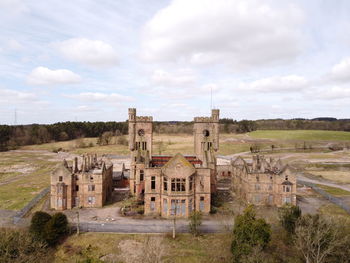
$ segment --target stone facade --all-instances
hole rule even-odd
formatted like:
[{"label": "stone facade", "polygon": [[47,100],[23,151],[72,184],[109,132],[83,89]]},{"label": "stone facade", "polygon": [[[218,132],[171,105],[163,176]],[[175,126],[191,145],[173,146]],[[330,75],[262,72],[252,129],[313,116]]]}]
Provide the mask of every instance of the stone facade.
[{"label": "stone facade", "polygon": [[194,142],[195,156],[185,156],[179,153],[174,156],[160,156],[152,155],[152,117],[142,117],[136,116],[136,109],[129,109],[129,145],[131,162],[130,171],[130,192],[139,199],[144,200],[145,207],[144,210],[146,215],[158,215],[166,218],[170,218],[174,216],[187,218],[194,210],[207,214],[210,212],[210,203],[211,193],[216,191],[216,163],[215,152],[219,147],[219,110],[212,110],[212,117],[196,117],[194,120]]},{"label": "stone facade", "polygon": [[265,159],[264,156],[256,155],[258,156],[253,156],[252,162],[249,163],[240,157],[233,161],[232,160],[231,166],[228,172],[232,173],[232,185],[237,197],[238,197],[248,203],[256,205],[281,206],[285,204],[291,204],[296,205],[296,193],[297,189],[296,176],[290,169],[288,165],[284,165],[281,160]]},{"label": "stone facade", "polygon": [[102,207],[112,194],[113,186],[112,178],[113,170],[113,165],[108,159],[102,158],[98,160],[96,155],[88,155],[81,158],[75,158],[71,167],[66,161],[65,161],[54,170],[51,176],[51,208],[58,210],[72,209],[74,207]]}]

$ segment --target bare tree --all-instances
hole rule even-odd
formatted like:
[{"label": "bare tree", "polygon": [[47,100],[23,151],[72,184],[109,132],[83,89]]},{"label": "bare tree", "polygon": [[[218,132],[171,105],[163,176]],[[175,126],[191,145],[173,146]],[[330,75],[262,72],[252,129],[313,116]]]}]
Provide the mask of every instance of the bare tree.
[{"label": "bare tree", "polygon": [[161,257],[164,257],[166,253],[163,240],[163,237],[158,236],[154,236],[152,237],[148,237],[145,242],[143,248],[143,255],[142,262],[149,263],[159,263],[163,262]]},{"label": "bare tree", "polygon": [[349,237],[344,236],[339,226],[338,228],[334,220],[327,219],[317,214],[315,215],[306,215],[301,217],[297,224],[295,232],[295,245],[297,249],[302,255],[304,258],[306,263],[319,263],[328,262],[327,258],[338,252],[342,247],[346,247],[349,241]]},{"label": "bare tree", "polygon": [[104,132],[100,137],[99,140],[99,144],[102,145],[109,145],[111,143],[113,136],[113,132],[109,131],[106,131],[108,132]]}]

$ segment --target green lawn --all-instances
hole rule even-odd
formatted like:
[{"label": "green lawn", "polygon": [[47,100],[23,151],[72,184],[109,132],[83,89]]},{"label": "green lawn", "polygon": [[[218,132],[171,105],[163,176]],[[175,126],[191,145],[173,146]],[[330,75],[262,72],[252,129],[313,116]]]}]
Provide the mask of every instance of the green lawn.
[{"label": "green lawn", "polygon": [[252,138],[263,139],[289,140],[310,141],[350,141],[350,132],[336,131],[311,130],[310,130],[258,130],[247,134]]}]

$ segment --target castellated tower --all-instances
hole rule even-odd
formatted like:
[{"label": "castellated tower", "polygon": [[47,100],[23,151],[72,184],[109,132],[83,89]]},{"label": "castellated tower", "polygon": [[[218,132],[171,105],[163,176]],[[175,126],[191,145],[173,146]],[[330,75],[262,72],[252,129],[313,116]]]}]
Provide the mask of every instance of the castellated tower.
[{"label": "castellated tower", "polygon": [[149,166],[149,162],[151,158],[152,154],[153,127],[153,118],[150,116],[136,116],[136,108],[129,108],[129,147],[131,154],[130,181],[130,188],[132,193],[138,196],[144,188],[143,183],[144,171],[143,169]]},{"label": "castellated tower", "polygon": [[218,151],[219,147],[219,109],[212,109],[212,113],[211,117],[194,117],[194,146],[195,154],[203,163],[203,167],[208,167],[214,165],[216,161],[215,158],[214,152]]}]

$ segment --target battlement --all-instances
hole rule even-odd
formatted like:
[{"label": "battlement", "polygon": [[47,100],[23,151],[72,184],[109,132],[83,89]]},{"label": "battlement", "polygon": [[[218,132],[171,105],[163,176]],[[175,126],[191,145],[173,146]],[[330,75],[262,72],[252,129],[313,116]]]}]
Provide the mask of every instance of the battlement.
[{"label": "battlement", "polygon": [[211,117],[196,117],[194,118],[194,122],[200,123],[215,122],[219,122],[219,116],[220,110],[218,109],[212,109],[212,112]]},{"label": "battlement", "polygon": [[195,117],[194,120],[194,122],[215,122],[213,118],[211,117]]},{"label": "battlement", "polygon": [[136,121],[139,122],[151,122],[153,121],[153,117],[151,116],[136,116]]}]

